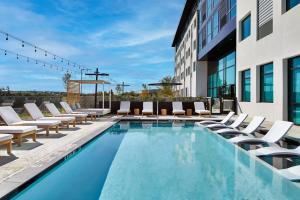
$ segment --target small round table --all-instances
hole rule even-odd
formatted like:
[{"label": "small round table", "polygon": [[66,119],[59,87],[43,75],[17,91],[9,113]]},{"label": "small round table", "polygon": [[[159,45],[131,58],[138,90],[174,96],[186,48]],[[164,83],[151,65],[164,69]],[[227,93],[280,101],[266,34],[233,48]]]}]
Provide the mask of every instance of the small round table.
[{"label": "small round table", "polygon": [[192,109],[186,109],[187,116],[192,116]]},{"label": "small round table", "polygon": [[135,108],[134,111],[134,115],[140,115],[140,109],[139,108]]},{"label": "small round table", "polygon": [[161,109],[161,114],[162,116],[166,116],[167,114],[167,109]]}]

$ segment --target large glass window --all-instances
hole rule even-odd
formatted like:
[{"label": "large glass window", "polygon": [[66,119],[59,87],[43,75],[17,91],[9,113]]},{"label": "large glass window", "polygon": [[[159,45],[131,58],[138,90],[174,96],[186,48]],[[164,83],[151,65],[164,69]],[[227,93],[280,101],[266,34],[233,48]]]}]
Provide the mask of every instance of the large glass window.
[{"label": "large glass window", "polygon": [[207,0],[206,3],[207,7],[206,11],[207,9],[207,17],[209,17],[210,13],[211,15],[212,5],[212,0]]},{"label": "large glass window", "polygon": [[212,35],[213,39],[218,33],[219,27],[219,14],[220,13],[216,12],[215,13],[213,16],[212,24],[213,28],[212,32],[213,31]]},{"label": "large glass window", "polygon": [[300,57],[296,57],[288,60],[289,78],[288,77],[289,83],[289,120],[294,122],[295,124],[299,125],[300,123],[300,86],[299,88],[300,82]]},{"label": "large glass window", "polygon": [[220,96],[228,98],[233,98],[235,95],[235,52],[233,52],[218,60],[217,65],[216,63],[215,69],[210,72],[209,71],[208,91],[208,95],[212,97],[220,97]]},{"label": "large glass window", "polygon": [[263,102],[268,102],[272,103],[273,101],[273,63],[269,63],[271,64],[267,64],[260,67],[260,101]]},{"label": "large glass window", "polygon": [[236,15],[236,0],[229,0],[230,6],[230,11],[229,16],[230,14],[230,19],[234,18]]},{"label": "large glass window", "polygon": [[242,74],[242,101],[245,102],[250,102],[251,100],[251,94],[250,90],[251,92],[250,86],[251,88],[251,74],[250,69],[243,71]]},{"label": "large glass window", "polygon": [[211,41],[212,31],[211,18],[207,23],[207,43]]},{"label": "large glass window", "polygon": [[241,25],[241,40],[243,40],[250,36],[251,32],[251,15],[249,15],[244,19],[242,20]]},{"label": "large glass window", "polygon": [[300,0],[286,0],[286,11],[287,11],[298,5],[300,2]]}]

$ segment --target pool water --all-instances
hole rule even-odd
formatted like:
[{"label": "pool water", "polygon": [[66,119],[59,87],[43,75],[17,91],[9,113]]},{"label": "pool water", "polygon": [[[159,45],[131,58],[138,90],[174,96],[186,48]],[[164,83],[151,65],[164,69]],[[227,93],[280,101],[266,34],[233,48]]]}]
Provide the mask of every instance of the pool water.
[{"label": "pool water", "polygon": [[18,199],[90,199],[113,200],[123,199],[130,200],[153,199],[168,199],[172,200],[195,199],[299,199],[300,193],[300,187],[282,177],[261,161],[254,157],[250,157],[247,152],[227,142],[224,138],[192,123],[138,122],[121,122],[106,131],[103,135],[84,147],[78,152],[41,177],[27,188],[13,198]]}]

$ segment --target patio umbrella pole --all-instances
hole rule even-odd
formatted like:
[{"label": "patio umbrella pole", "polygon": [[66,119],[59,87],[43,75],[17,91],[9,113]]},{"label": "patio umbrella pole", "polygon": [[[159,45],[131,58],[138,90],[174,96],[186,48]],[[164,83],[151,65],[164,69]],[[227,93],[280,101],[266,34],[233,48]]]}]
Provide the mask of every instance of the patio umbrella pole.
[{"label": "patio umbrella pole", "polygon": [[158,107],[159,103],[157,99],[157,101],[157,120],[158,118],[158,111],[159,109]]}]

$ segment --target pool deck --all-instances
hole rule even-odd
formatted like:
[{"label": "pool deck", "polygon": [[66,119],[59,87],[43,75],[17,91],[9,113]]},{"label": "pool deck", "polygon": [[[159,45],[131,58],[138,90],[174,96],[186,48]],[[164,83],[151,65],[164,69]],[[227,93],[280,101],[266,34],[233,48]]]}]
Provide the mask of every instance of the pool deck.
[{"label": "pool deck", "polygon": [[98,119],[97,121],[89,122],[86,124],[78,125],[74,128],[66,129],[61,129],[58,134],[54,131],[50,131],[50,136],[46,137],[44,132],[38,133],[37,142],[32,142],[31,138],[25,139],[20,147],[13,145],[13,154],[9,156],[4,148],[0,148],[0,198],[17,188],[52,165],[68,155],[99,134],[119,121],[120,117],[111,117]]},{"label": "pool deck", "polygon": [[[69,155],[84,144],[100,134],[109,127],[121,120],[149,120],[153,121],[160,120],[174,121],[178,120],[189,121],[215,120],[219,121],[224,117],[219,115],[210,118],[195,116],[159,116],[158,118],[155,116],[108,116],[100,118],[93,122],[89,122],[86,124],[79,125],[75,128],[65,129],[61,129],[58,134],[51,131],[50,137],[46,137],[44,131],[38,134],[37,142],[33,142],[30,138],[24,140],[22,146],[20,147],[13,145],[13,155],[8,155],[5,149],[1,147],[0,152],[0,198],[22,185],[43,171],[59,161]],[[288,137],[292,137],[292,139],[300,141],[300,126],[294,126],[289,133]],[[272,122],[264,122],[263,127],[268,128],[271,126]]]}]

